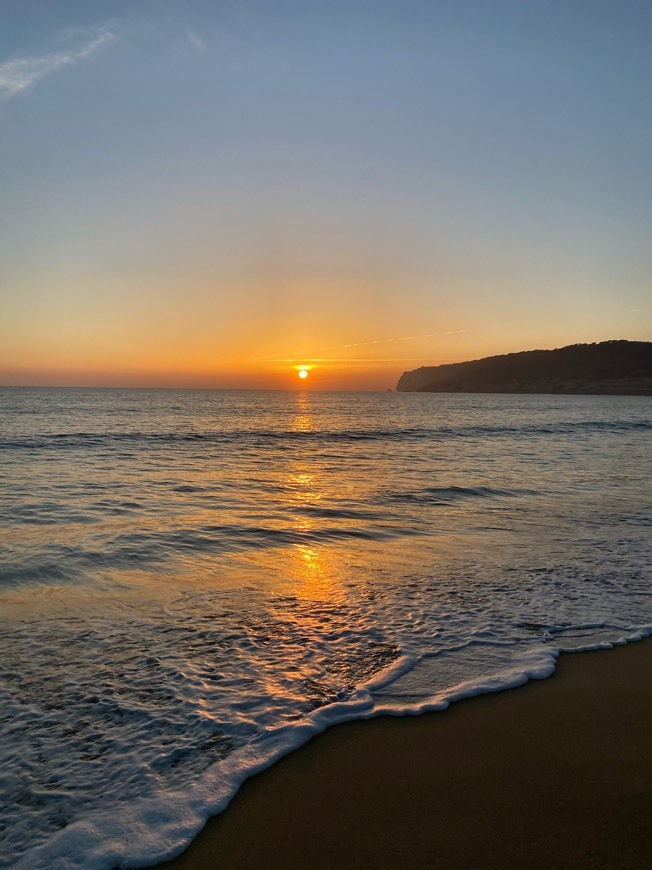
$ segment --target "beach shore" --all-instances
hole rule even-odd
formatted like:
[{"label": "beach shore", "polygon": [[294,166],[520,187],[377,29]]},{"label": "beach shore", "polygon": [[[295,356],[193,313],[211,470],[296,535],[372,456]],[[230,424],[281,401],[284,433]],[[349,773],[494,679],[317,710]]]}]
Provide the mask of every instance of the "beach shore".
[{"label": "beach shore", "polygon": [[652,639],[607,651],[561,655],[554,677],[511,690],[455,702],[447,711],[414,717],[382,718],[336,726],[245,783],[225,813],[212,819],[182,856],[159,866],[168,870],[295,868],[523,868],[634,868],[648,867],[652,853]]}]

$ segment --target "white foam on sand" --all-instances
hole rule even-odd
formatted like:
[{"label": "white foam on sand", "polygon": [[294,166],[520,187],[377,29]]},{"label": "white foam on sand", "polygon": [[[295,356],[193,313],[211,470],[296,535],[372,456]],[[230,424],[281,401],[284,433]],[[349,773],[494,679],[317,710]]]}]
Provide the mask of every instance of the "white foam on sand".
[{"label": "white foam on sand", "polygon": [[[463,651],[468,655],[474,643],[420,658],[410,654],[402,656],[358,688],[350,700],[330,704],[315,710],[294,723],[270,729],[205,772],[192,788],[162,789],[120,808],[97,809],[29,852],[15,865],[18,870],[83,870],[106,870],[118,866],[143,867],[175,856],[183,850],[211,816],[223,811],[244,780],[267,767],[331,725],[351,720],[386,715],[398,716],[445,710],[452,702],[480,694],[513,688],[533,679],[544,679],[554,672],[556,660],[561,650],[583,651],[605,648],[638,640],[652,633],[652,624],[619,631],[611,629],[609,635],[591,643],[588,625],[565,627],[564,635],[582,634],[588,642],[567,647],[538,644],[532,646],[483,643],[484,652],[500,650],[504,660],[485,673],[467,677],[440,689],[417,702],[406,702],[427,677],[438,671],[434,663],[448,659],[456,667],[462,667],[454,655]],[[604,625],[595,627],[605,633]]]}]

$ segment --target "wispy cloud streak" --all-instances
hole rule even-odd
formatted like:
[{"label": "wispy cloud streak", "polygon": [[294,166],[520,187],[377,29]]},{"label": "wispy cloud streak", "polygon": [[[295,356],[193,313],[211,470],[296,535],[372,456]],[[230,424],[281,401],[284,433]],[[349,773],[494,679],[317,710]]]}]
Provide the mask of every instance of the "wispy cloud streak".
[{"label": "wispy cloud streak", "polygon": [[19,57],[0,63],[0,95],[10,99],[26,91],[41,80],[63,68],[80,62],[91,57],[104,47],[115,40],[116,34],[110,27],[105,25],[88,34],[85,42],[73,48],[52,52],[39,56]]},{"label": "wispy cloud streak", "polygon": [[369,358],[333,357],[307,357],[304,355],[282,359],[276,359],[272,361],[276,364],[281,365],[300,364],[305,363],[308,358],[310,363],[325,366],[339,364],[346,364],[347,367],[364,366],[377,366],[388,363],[407,362],[423,362],[423,356],[411,357],[373,357]]},{"label": "wispy cloud streak", "polygon": [[[283,363],[291,363],[296,361],[300,358],[305,359],[325,361],[328,357],[317,358],[311,354],[327,351],[348,349],[389,344],[399,342],[408,342],[426,339],[435,338],[441,335],[448,336],[465,334],[465,330],[451,330],[441,333],[432,333],[421,336],[404,336],[378,339],[341,345],[333,345],[317,348],[310,352],[292,351],[289,356],[280,354],[265,356],[262,360]],[[382,357],[377,357],[377,361],[412,361],[419,358],[405,357],[391,359]],[[335,358],[329,358],[335,361],[343,361]]]},{"label": "wispy cloud streak", "polygon": [[206,45],[203,39],[192,29],[188,29],[186,35],[188,44],[199,54],[204,54],[206,51]]}]

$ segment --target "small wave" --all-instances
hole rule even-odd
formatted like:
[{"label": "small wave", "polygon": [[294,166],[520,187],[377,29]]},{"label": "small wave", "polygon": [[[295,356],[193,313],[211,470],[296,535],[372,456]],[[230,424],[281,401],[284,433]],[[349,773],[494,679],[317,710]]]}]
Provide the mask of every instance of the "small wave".
[{"label": "small wave", "polygon": [[73,575],[78,573],[68,568],[64,569],[57,564],[48,561],[41,564],[11,563],[0,566],[0,589],[11,587],[22,587],[28,584],[50,585],[74,582]]},{"label": "small wave", "polygon": [[47,502],[42,502],[13,505],[9,511],[0,510],[0,522],[8,526],[21,524],[30,525],[88,524],[94,521],[92,516],[84,512],[72,510],[57,502]]},{"label": "small wave", "polygon": [[93,433],[89,432],[63,433],[0,440],[0,450],[22,449],[105,448],[127,444],[172,445],[184,443],[231,444],[247,440],[327,443],[369,441],[414,441],[459,438],[498,437],[524,437],[574,434],[572,433],[644,431],[652,431],[652,421],[613,420],[607,421],[558,422],[547,425],[499,426],[479,425],[426,427],[404,427],[308,431],[245,429],[196,432],[123,432]]},{"label": "small wave", "polygon": [[346,519],[362,521],[382,521],[386,519],[386,514],[378,512],[360,509],[332,508],[324,507],[313,505],[307,505],[292,508],[293,512],[301,515],[332,519]]},{"label": "small wave", "polygon": [[385,493],[384,498],[391,501],[403,502],[426,505],[447,505],[459,500],[478,499],[511,498],[517,497],[541,495],[540,491],[528,489],[504,489],[487,486],[465,487],[452,485],[443,487],[429,487],[416,491],[409,491]]},{"label": "small wave", "polygon": [[[103,546],[95,549],[89,546],[66,544],[52,544],[45,550],[20,564],[8,562],[0,565],[0,588],[20,587],[32,585],[91,583],[98,571],[148,569],[191,555],[198,556],[243,553],[247,551],[287,547],[297,545],[314,546],[349,540],[372,541],[378,542],[420,535],[421,531],[409,527],[384,523],[365,527],[330,527],[311,529],[281,528],[236,524],[210,525],[153,532],[135,532],[104,539]],[[332,519],[339,513],[334,510]]]},{"label": "small wave", "polygon": [[320,544],[334,541],[354,539],[380,541],[420,534],[418,530],[407,527],[387,524],[364,528],[354,527],[333,527],[313,529],[273,528],[262,526],[225,524],[198,527],[194,529],[172,530],[168,532],[146,533],[135,533],[115,538],[118,545],[116,554],[119,561],[124,553],[130,558],[136,557],[141,548],[145,554],[151,554],[156,547],[175,550],[190,550],[194,552],[236,552],[244,550],[303,544]]}]

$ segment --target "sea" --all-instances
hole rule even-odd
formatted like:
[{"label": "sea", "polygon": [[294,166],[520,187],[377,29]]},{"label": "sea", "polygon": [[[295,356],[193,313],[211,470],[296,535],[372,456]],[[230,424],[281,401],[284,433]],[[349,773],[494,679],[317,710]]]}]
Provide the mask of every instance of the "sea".
[{"label": "sea", "polygon": [[9,388],[0,392],[0,867],[58,870],[141,867],[180,853],[211,815],[225,808],[243,780],[337,721],[442,710],[455,699],[550,676],[560,652],[605,647],[639,639],[652,631],[652,397]]}]

